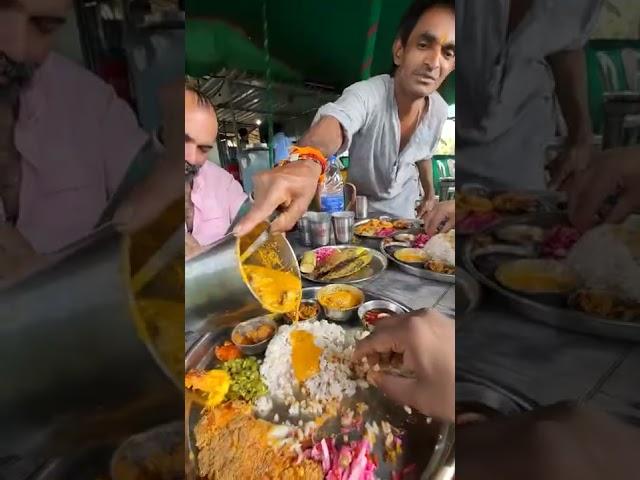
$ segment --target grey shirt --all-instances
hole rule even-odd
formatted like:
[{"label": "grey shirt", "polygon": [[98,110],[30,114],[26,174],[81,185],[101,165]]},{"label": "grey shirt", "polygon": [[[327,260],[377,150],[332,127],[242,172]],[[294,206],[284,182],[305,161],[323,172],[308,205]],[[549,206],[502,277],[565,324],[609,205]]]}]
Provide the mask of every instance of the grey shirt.
[{"label": "grey shirt", "polygon": [[428,108],[412,137],[400,153],[400,124],[394,90],[394,79],[388,75],[381,75],[354,84],[347,88],[339,99],[320,108],[313,123],[325,116],[331,116],[337,119],[342,126],[345,140],[338,153],[349,150],[350,156],[349,181],[355,185],[358,193],[368,197],[370,209],[393,216],[412,219],[415,215],[415,201],[420,195],[419,179],[416,163],[431,158],[438,144],[443,126],[447,118],[447,104],[437,92],[429,96]]},{"label": "grey shirt", "polygon": [[507,35],[510,0],[493,0],[489,2],[466,0],[456,4],[456,23],[462,36],[458,40],[466,49],[460,53],[456,67],[457,122],[456,127],[456,185],[479,182],[496,189],[542,190],[546,188],[545,169],[545,152],[563,124],[555,95],[555,84],[551,69],[545,58],[555,53],[579,49],[584,46],[597,20],[601,0],[534,0],[530,10],[514,31]]}]

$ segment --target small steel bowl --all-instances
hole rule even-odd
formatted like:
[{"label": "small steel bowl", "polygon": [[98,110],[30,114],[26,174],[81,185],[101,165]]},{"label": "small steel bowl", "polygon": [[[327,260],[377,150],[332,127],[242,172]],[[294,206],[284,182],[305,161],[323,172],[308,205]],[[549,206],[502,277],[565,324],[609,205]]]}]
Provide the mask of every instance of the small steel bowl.
[{"label": "small steel bowl", "polygon": [[[301,321],[315,321],[321,316],[322,308],[317,300],[311,299],[304,299],[300,302],[302,307],[302,304],[312,305],[316,305],[318,309],[317,314],[309,318],[303,319],[298,319]],[[292,323],[293,319],[289,315],[288,313],[283,316],[288,323]]]},{"label": "small steel bowl", "polygon": [[[363,292],[358,288],[351,285],[341,284],[333,284],[321,288],[317,294],[317,300],[323,310],[326,317],[330,320],[337,322],[347,322],[364,302],[365,297]],[[328,295],[336,291],[341,291],[344,290],[352,292],[360,298],[358,304],[353,307],[346,309],[340,309],[328,307],[321,302],[321,298],[326,295]]]},{"label": "small steel bowl", "polygon": [[[231,335],[231,340],[241,351],[244,355],[256,355],[264,352],[267,348],[268,344],[275,334],[277,330],[278,326],[274,320],[273,320],[271,315],[266,315],[264,316],[258,317],[248,320],[237,325],[234,328]],[[274,329],[271,336],[259,343],[250,345],[241,345],[236,343],[233,339],[235,333],[243,334],[248,330],[256,328],[263,324],[271,325]]]},{"label": "small steel bowl", "polygon": [[409,242],[404,242],[396,241],[391,238],[388,238],[383,240],[383,244],[382,244],[385,249],[387,248],[396,247],[396,248],[403,247],[409,248],[412,244]]},{"label": "small steel bowl", "polygon": [[361,323],[366,329],[371,329],[375,326],[369,323],[364,320],[364,315],[369,311],[375,309],[384,309],[389,310],[395,313],[400,314],[406,313],[402,307],[392,302],[384,300],[373,300],[365,303],[361,305],[358,309],[357,313]]}]

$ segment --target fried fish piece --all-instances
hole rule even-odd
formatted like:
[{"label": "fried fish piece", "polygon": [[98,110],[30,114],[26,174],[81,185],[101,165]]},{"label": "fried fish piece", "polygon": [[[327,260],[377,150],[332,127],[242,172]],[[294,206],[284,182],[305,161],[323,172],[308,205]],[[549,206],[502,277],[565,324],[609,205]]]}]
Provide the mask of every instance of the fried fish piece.
[{"label": "fried fish piece", "polygon": [[370,264],[372,260],[372,256],[369,251],[363,248],[350,248],[336,251],[329,256],[323,265],[316,274],[316,279],[333,280],[346,277],[355,274]]}]

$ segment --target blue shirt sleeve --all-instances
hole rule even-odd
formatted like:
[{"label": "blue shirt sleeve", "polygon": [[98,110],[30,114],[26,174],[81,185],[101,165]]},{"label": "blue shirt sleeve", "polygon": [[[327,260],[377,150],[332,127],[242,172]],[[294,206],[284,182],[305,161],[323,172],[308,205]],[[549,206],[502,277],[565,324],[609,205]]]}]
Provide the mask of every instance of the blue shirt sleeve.
[{"label": "blue shirt sleeve", "polygon": [[289,157],[289,149],[292,144],[291,140],[285,135],[281,133],[279,133],[273,136],[274,154],[274,162],[276,165]]}]

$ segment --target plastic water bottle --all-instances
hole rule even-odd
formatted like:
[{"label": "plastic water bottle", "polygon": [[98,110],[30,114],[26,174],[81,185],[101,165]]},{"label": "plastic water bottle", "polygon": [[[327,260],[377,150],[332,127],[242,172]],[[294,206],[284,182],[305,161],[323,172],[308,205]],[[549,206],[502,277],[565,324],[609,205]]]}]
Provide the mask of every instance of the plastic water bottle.
[{"label": "plastic water bottle", "polygon": [[344,183],[340,173],[340,169],[335,156],[331,156],[328,161],[328,166],[325,175],[324,183],[321,189],[320,196],[320,203],[321,211],[331,213],[344,211],[345,206],[344,201]]}]

